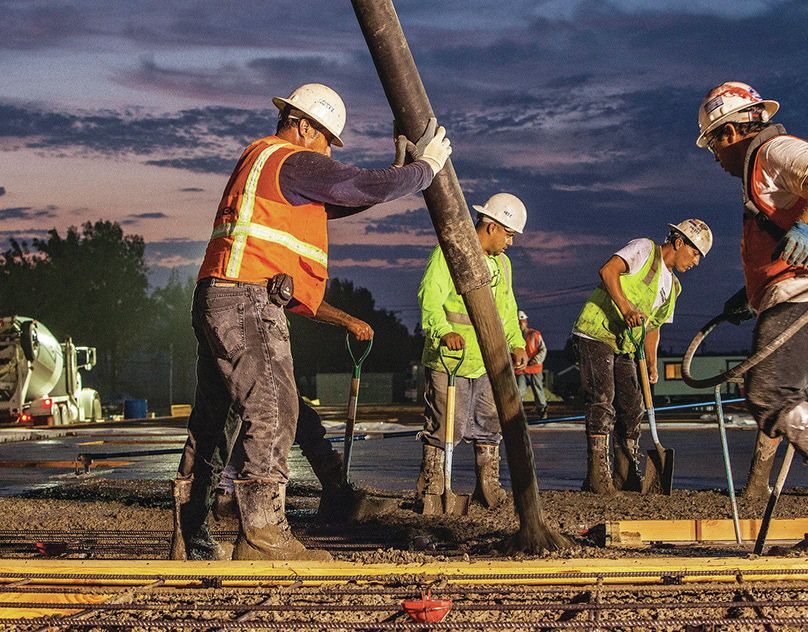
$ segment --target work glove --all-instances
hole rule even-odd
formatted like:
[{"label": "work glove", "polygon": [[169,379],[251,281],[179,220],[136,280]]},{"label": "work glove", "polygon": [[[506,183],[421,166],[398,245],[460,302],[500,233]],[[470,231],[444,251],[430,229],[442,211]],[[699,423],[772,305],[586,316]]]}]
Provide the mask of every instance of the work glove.
[{"label": "work glove", "polygon": [[429,143],[434,138],[437,127],[437,119],[434,117],[430,117],[426,129],[417,142],[413,143],[403,135],[399,133],[396,120],[394,123],[394,137],[396,149],[395,157],[392,167],[400,167],[422,157],[425,149]]},{"label": "work glove", "polygon": [[775,249],[773,257],[775,258],[779,255],[778,257],[790,265],[804,267],[808,264],[808,224],[800,222],[796,222],[792,228],[788,231],[780,241]]},{"label": "work glove", "polygon": [[[433,177],[437,175],[444,166],[449,156],[452,152],[451,144],[449,139],[445,137],[446,131],[443,126],[439,126],[436,131],[434,136],[421,151],[418,147],[418,143],[416,143],[416,152],[415,159],[427,162],[432,169]],[[424,137],[418,141],[420,143]]]},{"label": "work glove", "polygon": [[726,317],[727,322],[738,325],[756,316],[756,312],[750,303],[747,296],[746,287],[744,286],[725,302],[722,315]]}]

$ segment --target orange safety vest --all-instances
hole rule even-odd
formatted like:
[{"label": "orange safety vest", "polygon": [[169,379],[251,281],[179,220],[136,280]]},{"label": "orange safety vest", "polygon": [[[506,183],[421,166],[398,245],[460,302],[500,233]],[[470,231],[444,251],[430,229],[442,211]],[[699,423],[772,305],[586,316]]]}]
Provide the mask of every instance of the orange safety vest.
[{"label": "orange safety vest", "polygon": [[[540,347],[541,335],[539,331],[531,329],[528,329],[525,337],[526,346],[525,348],[528,360],[533,357],[538,353]],[[524,369],[515,371],[516,376],[523,373],[530,374],[535,374],[543,372],[543,363],[538,364],[528,364]]]},{"label": "orange safety vest", "polygon": [[[741,252],[746,283],[747,295],[753,307],[758,308],[767,289],[774,284],[791,277],[808,274],[806,270],[791,266],[779,258],[772,261],[772,255],[778,242],[771,234],[762,228],[753,217],[745,217],[743,223],[743,233],[741,245]],[[789,208],[777,208],[763,201],[760,196],[760,184],[762,180],[762,170],[758,161],[754,159],[754,164],[748,172],[751,176],[749,184],[749,193],[758,211],[784,231],[790,230],[806,206],[806,200],[800,198]]]},{"label": "orange safety vest", "polygon": [[307,316],[314,316],[322,302],[327,278],[327,215],[323,203],[312,203],[296,206],[291,205],[280,192],[279,174],[284,161],[294,153],[308,150],[291,144],[274,135],[254,142],[245,149],[226,187],[215,218],[213,230],[199,274],[198,279],[209,277],[263,284],[279,273],[289,274],[294,280],[294,299],[300,303],[289,310]]}]

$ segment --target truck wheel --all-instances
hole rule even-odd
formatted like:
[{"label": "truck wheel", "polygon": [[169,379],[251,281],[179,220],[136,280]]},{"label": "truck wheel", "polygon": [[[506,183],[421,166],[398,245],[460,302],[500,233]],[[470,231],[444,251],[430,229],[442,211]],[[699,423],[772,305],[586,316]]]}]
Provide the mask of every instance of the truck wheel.
[{"label": "truck wheel", "polygon": [[36,321],[24,321],[21,326],[21,332],[20,341],[23,352],[26,358],[29,362],[35,362],[39,353],[39,344],[36,326]]}]

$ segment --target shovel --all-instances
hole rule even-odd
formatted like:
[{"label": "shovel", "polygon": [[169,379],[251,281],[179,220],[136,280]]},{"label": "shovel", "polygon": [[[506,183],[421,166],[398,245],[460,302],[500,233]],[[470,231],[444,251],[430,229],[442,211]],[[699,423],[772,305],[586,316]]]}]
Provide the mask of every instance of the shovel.
[{"label": "shovel", "polygon": [[463,361],[465,354],[465,348],[461,350],[461,355],[452,371],[448,368],[444,354],[444,347],[440,346],[439,351],[441,361],[448,375],[447,397],[445,427],[444,472],[444,490],[442,498],[444,514],[451,514],[460,516],[467,515],[470,497],[466,495],[455,495],[451,487],[453,451],[454,443],[455,389],[456,375]]},{"label": "shovel", "polygon": [[767,537],[772,516],[776,505],[787,477],[794,455],[794,449],[793,444],[789,442],[779,474],[769,499],[756,540],[754,550],[754,554],[758,555],[762,554],[765,543]]},{"label": "shovel", "polygon": [[736,543],[743,544],[739,521],[738,510],[734,486],[724,420],[723,409],[720,390],[721,384],[715,386],[715,395],[717,419],[720,433],[725,470],[728,486],[728,491],[731,502],[732,515],[736,538]]},{"label": "shovel", "polygon": [[649,451],[646,470],[643,482],[642,494],[659,493],[671,496],[672,488],[674,461],[674,449],[665,449],[659,441],[645,355],[644,344],[646,333],[645,321],[642,321],[642,334],[639,343],[633,338],[630,327],[627,334],[637,349],[640,378],[642,383],[642,389],[652,438],[655,445],[655,450]]},{"label": "shovel", "polygon": [[370,339],[364,352],[357,361],[352,349],[350,339],[350,334],[346,334],[346,343],[348,351],[354,366],[351,382],[347,418],[344,437],[343,463],[342,480],[343,485],[347,486],[349,482],[349,473],[351,461],[353,439],[356,419],[361,370],[362,364],[367,357],[372,347],[373,339]]}]

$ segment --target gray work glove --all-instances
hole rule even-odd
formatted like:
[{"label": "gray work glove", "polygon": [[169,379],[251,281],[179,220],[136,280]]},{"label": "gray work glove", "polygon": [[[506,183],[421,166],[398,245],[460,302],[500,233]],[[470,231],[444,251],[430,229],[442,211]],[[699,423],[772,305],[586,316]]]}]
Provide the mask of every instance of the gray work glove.
[{"label": "gray work glove", "polygon": [[739,325],[744,322],[755,317],[756,312],[750,303],[747,296],[746,287],[744,286],[725,302],[722,315],[725,316],[727,321],[735,325]]},{"label": "gray work glove", "polygon": [[[425,130],[419,140],[414,143],[408,140],[405,136],[398,133],[397,125],[394,121],[394,134],[396,149],[395,157],[392,167],[400,167],[414,160],[425,160],[431,167],[434,175],[443,167],[451,151],[450,141],[445,138],[445,129],[437,126],[437,121],[436,117],[430,117]],[[441,134],[440,138],[436,138],[437,132]]]}]

